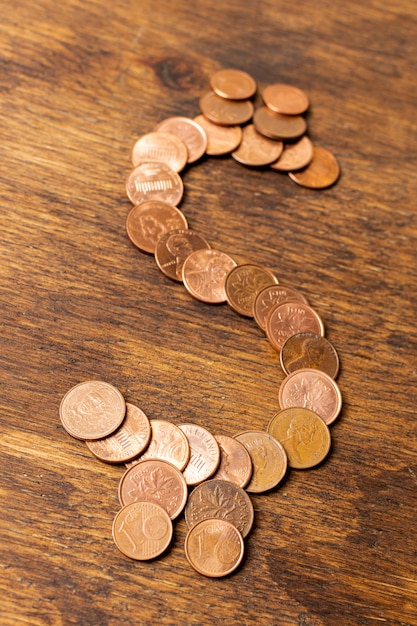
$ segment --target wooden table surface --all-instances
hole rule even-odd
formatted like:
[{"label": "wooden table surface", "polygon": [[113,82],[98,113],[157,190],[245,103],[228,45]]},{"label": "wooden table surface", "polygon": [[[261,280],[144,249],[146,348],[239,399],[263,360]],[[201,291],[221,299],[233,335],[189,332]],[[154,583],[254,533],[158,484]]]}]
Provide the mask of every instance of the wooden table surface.
[{"label": "wooden table surface", "polygon": [[[0,7],[0,103],[1,493],[0,624],[57,626],[257,624],[283,626],[416,625],[416,386],[417,380],[416,283],[416,106],[417,10],[412,0],[293,3],[281,0],[258,2],[95,0],[52,1],[2,0]],[[302,188],[275,171],[245,168],[230,157],[206,158],[183,172],[185,195],[181,207],[191,227],[239,261],[265,265],[302,291],[324,320],[327,336],[337,349],[342,363],[339,380],[344,410],[331,428],[332,452],[321,466],[305,471],[291,470],[277,490],[252,496],[256,519],[242,567],[230,577],[211,579],[194,572],[184,556],[185,519],[176,521],[173,545],[160,559],[141,563],[122,556],[111,539],[112,520],[119,508],[117,490],[123,468],[104,464],[93,457],[83,442],[70,437],[59,422],[60,398],[75,384],[92,378],[110,382],[152,419],[199,423],[214,433],[232,435],[247,429],[264,430],[278,408],[278,389],[284,377],[276,353],[256,324],[224,305],[211,307],[198,301],[159,271],[152,256],[139,252],[126,237],[125,220],[131,205],[124,192],[132,144],[160,121],[173,115],[196,116],[213,72],[228,66],[248,71],[260,88],[280,81],[304,88],[312,101],[307,123],[311,140],[335,153],[343,171],[337,185],[321,192]]]}]

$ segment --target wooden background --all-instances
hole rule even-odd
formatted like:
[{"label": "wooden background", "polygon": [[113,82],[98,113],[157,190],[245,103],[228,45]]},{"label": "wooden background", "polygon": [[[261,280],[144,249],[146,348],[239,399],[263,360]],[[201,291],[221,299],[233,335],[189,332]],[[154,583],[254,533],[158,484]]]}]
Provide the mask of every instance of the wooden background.
[{"label": "wooden background", "polygon": [[[2,0],[0,7],[0,105],[1,493],[0,624],[5,625],[244,625],[309,626],[416,625],[416,387],[417,380],[416,283],[416,106],[417,10],[413,0],[319,0],[308,3],[272,1],[91,0]],[[184,173],[185,197],[181,206],[191,226],[238,260],[266,264],[283,280],[301,289],[324,319],[328,335],[343,362],[339,382],[344,401],[343,414],[332,427],[332,454],[320,468],[290,474],[278,490],[252,498],[257,522],[248,540],[245,564],[230,578],[209,580],[190,569],[184,554],[185,520],[177,521],[172,548],[156,562],[138,563],[123,557],[111,540],[112,520],[118,509],[117,486],[123,469],[104,465],[91,456],[84,444],[68,436],[59,422],[58,407],[63,394],[77,382],[95,378],[110,381],[152,418],[196,422],[216,433],[233,434],[246,429],[265,429],[278,407],[277,392],[282,378],[278,357],[256,325],[225,306],[211,307],[197,301],[159,272],[152,257],[136,250],[125,235],[125,218],[131,206],[123,190],[134,140],[168,116],[198,114],[198,98],[207,91],[210,74],[223,67],[242,68],[254,76],[261,88],[273,82],[290,82],[307,91],[312,103],[307,123],[313,141],[335,152],[344,173],[336,187],[321,192],[300,188],[280,173],[244,168],[229,157],[204,159]]]}]

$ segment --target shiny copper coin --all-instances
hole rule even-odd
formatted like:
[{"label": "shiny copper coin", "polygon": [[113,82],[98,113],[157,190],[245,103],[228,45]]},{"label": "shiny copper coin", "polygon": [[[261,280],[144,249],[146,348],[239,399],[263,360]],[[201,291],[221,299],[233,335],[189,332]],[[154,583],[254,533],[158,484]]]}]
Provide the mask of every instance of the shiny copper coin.
[{"label": "shiny copper coin", "polygon": [[278,280],[272,271],[264,267],[253,264],[241,264],[233,268],[227,276],[225,285],[227,300],[228,304],[239,314],[249,317],[253,317],[253,306],[256,296],[263,288],[272,284],[277,284]]},{"label": "shiny copper coin", "polygon": [[203,519],[214,518],[225,519],[231,522],[239,531],[244,539],[247,536],[253,524],[254,518],[254,512],[252,503],[247,493],[241,488],[231,482],[219,479],[213,479],[204,482],[196,487],[190,494],[184,512],[187,525],[190,528]]},{"label": "shiny copper coin", "polygon": [[205,130],[207,137],[207,141],[206,154],[210,156],[216,156],[228,154],[237,148],[241,142],[242,138],[242,129],[240,125],[230,126],[221,126],[209,121],[204,115],[200,115],[194,118],[197,123]]},{"label": "shiny copper coin", "polygon": [[173,534],[173,526],[171,520],[165,510],[157,504],[149,502],[134,502],[123,507],[116,515],[113,524],[112,533],[115,544],[122,553],[130,558],[137,560],[147,560],[155,558],[160,555],[169,547]]},{"label": "shiny copper coin", "polygon": [[183,194],[183,182],[179,175],[167,165],[163,163],[149,162],[140,164],[131,171],[126,180],[126,189],[127,195],[133,204],[137,205],[146,201],[161,201],[176,206],[181,201]]},{"label": "shiny copper coin", "polygon": [[159,131],[161,132],[152,132],[142,136],[135,143],[132,152],[132,162],[135,167],[144,162],[160,162],[168,165],[174,172],[180,172],[184,167],[188,159],[188,151],[186,146],[182,140],[176,135],[172,133]]},{"label": "shiny copper coin", "polygon": [[324,335],[324,326],[322,321],[318,314],[308,305],[301,302],[287,302],[280,305],[275,306],[270,312],[267,318],[265,331],[268,338],[273,347],[279,352],[285,341],[292,335],[301,332],[312,332],[317,334]]},{"label": "shiny copper coin", "polygon": [[195,121],[186,117],[177,116],[168,118],[160,122],[155,129],[157,131],[166,131],[174,134],[180,138],[187,148],[188,156],[187,163],[193,163],[199,159],[205,154],[207,145],[207,136],[205,130]]},{"label": "shiny copper coin", "polygon": [[185,260],[182,270],[182,275],[184,284],[188,292],[195,298],[204,302],[216,304],[226,301],[226,296],[225,283],[227,274],[236,266],[236,262],[227,254],[214,249],[202,249],[194,252]]},{"label": "shiny copper coin", "polygon": [[342,407],[342,400],[340,391],[336,382],[327,374],[316,369],[300,369],[287,376],[281,384],[279,391],[279,403],[281,408],[301,407],[310,409],[319,415],[326,424],[330,424],[336,419],[340,412]]},{"label": "shiny copper coin", "polygon": [[261,493],[276,487],[283,478],[287,469],[287,458],[283,447],[271,434],[261,431],[246,431],[235,436],[235,438],[245,446],[251,456],[253,469],[251,480],[246,487],[246,491],[253,493]]},{"label": "shiny copper coin", "polygon": [[314,333],[305,332],[293,335],[286,340],[281,349],[280,354],[280,359],[281,365],[285,373],[289,374],[299,369],[311,368],[323,371],[333,379],[337,376],[339,369],[339,360],[338,355],[334,347],[326,338]]},{"label": "shiny copper coin", "polygon": [[252,460],[245,446],[236,439],[223,435],[215,435],[215,437],[220,449],[220,463],[218,469],[212,478],[226,480],[231,482],[243,488],[248,484],[252,474]]},{"label": "shiny copper coin", "polygon": [[284,149],[281,155],[277,161],[271,164],[272,169],[283,172],[289,172],[298,170],[304,168],[312,161],[313,155],[313,145],[310,139],[305,135],[300,139],[293,143],[284,144]]},{"label": "shiny copper coin", "polygon": [[223,519],[207,519],[199,522],[189,530],[185,542],[185,551],[186,557],[192,567],[201,574],[210,577],[220,577],[228,575],[237,569],[244,556],[244,544],[242,536],[232,523]]},{"label": "shiny copper coin", "polygon": [[188,463],[183,471],[183,475],[187,484],[191,486],[196,485],[207,479],[215,473],[220,461],[220,450],[216,440],[212,434],[204,428],[196,424],[186,423],[178,426],[187,437],[190,449],[190,455]]},{"label": "shiny copper coin", "polygon": [[213,92],[209,92],[200,98],[199,104],[201,112],[209,120],[220,125],[231,126],[243,124],[251,119],[254,109],[251,100],[230,100],[223,98]]},{"label": "shiny copper coin", "polygon": [[87,440],[86,444],[89,449],[96,457],[105,462],[112,463],[124,463],[136,457],[144,451],[150,441],[151,429],[149,421],[145,413],[137,407],[129,403],[126,403],[126,415],[121,425],[116,431],[106,438],[92,441]]},{"label": "shiny copper coin", "polygon": [[189,229],[176,229],[168,232],[159,238],[155,248],[155,260],[160,270],[167,276],[173,280],[182,282],[182,267],[185,260],[191,253],[199,249],[209,249],[210,245],[204,237]]},{"label": "shiny copper coin", "polygon": [[283,84],[274,84],[268,86],[263,90],[262,95],[265,104],[272,110],[279,113],[290,115],[298,115],[303,113],[309,108],[309,100],[305,92],[298,88],[291,85]]},{"label": "shiny copper coin", "polygon": [[215,93],[224,98],[235,100],[243,100],[252,97],[255,93],[257,88],[256,81],[247,73],[241,70],[233,69],[222,69],[211,76],[210,84]]},{"label": "shiny copper coin", "polygon": [[257,323],[262,330],[266,330],[266,321],[270,311],[276,306],[288,302],[301,302],[307,304],[307,298],[294,287],[280,283],[277,285],[270,285],[265,287],[260,291],[258,293],[253,304],[253,315]]},{"label": "shiny copper coin", "polygon": [[290,172],[289,177],[298,184],[305,187],[315,189],[322,189],[332,186],[338,180],[340,173],[340,167],[336,159],[333,154],[323,148],[315,146],[313,152],[313,157],[309,165],[304,169],[297,172]]},{"label": "shiny copper coin", "polygon": [[243,133],[242,140],[238,148],[232,153],[232,157],[238,162],[248,166],[258,167],[268,165],[275,161],[280,155],[283,149],[283,143],[266,137],[258,132],[253,124],[243,127]]},{"label": "shiny copper coin", "polygon": [[119,390],[109,383],[101,381],[87,381],[78,384],[70,389],[64,396],[60,404],[59,413],[62,424],[66,431],[73,437],[84,440],[102,439],[117,430],[125,417],[126,409],[125,401]]},{"label": "shiny copper coin", "polygon": [[256,110],[253,117],[253,123],[257,131],[266,137],[279,140],[284,140],[295,139],[302,136],[306,132],[307,126],[306,121],[304,117],[295,115],[291,116],[273,112],[268,107],[261,107]]},{"label": "shiny copper coin", "polygon": [[190,453],[188,441],[183,432],[174,424],[165,420],[160,419],[150,420],[152,433],[150,444],[144,453],[139,458],[140,460],[151,459],[158,459],[168,461],[178,469],[182,471],[188,463]]},{"label": "shiny copper coin", "polygon": [[159,239],[166,233],[176,229],[187,229],[187,221],[183,213],[176,207],[167,203],[159,201],[147,201],[133,207],[128,214],[126,222],[126,230],[129,237],[133,244],[138,247],[141,251],[153,254],[156,249],[156,245]]},{"label": "shiny copper coin", "polygon": [[331,440],[329,429],[320,417],[311,410],[304,408],[289,408],[279,412],[273,417],[268,426],[268,432],[280,442],[286,451],[289,466],[298,469],[306,469],[315,466],[325,458],[330,450]]},{"label": "shiny copper coin", "polygon": [[120,481],[118,493],[122,507],[132,502],[140,501],[153,502],[165,509],[171,519],[175,519],[182,511],[186,503],[188,494],[187,485],[182,473],[172,464],[158,459],[149,459],[138,462],[126,470]]}]

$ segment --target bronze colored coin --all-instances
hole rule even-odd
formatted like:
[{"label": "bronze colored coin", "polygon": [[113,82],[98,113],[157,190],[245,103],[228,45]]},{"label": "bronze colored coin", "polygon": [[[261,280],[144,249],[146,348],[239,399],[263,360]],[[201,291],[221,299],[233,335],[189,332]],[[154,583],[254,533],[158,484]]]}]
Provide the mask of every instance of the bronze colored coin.
[{"label": "bronze colored coin", "polygon": [[214,249],[200,249],[188,256],[183,265],[182,272],[183,281],[187,290],[192,296],[201,301],[214,304],[226,301],[225,283],[227,275],[237,263],[227,254]]},{"label": "bronze colored coin", "polygon": [[201,111],[206,118],[214,123],[227,126],[232,126],[245,123],[252,118],[254,108],[251,100],[229,100],[222,97],[211,91],[201,97],[199,103]]},{"label": "bronze colored coin", "polygon": [[336,159],[333,154],[323,148],[315,146],[313,152],[313,157],[309,165],[304,169],[297,172],[290,172],[289,176],[293,181],[302,186],[313,189],[322,189],[332,186],[338,180],[340,173],[340,167]]},{"label": "bronze colored coin", "polygon": [[187,148],[188,156],[188,163],[193,163],[203,156],[205,154],[207,145],[207,136],[205,130],[195,121],[186,117],[177,116],[168,118],[159,123],[155,129],[157,131],[166,131],[172,133],[180,138]]},{"label": "bronze colored coin", "polygon": [[157,201],[147,201],[133,207],[128,214],[126,222],[126,230],[129,237],[133,244],[138,247],[141,251],[154,254],[158,240],[166,233],[176,229],[186,229],[188,224],[184,214],[176,207],[165,202]]},{"label": "bronze colored coin", "polygon": [[334,347],[326,338],[314,333],[305,332],[293,335],[286,340],[281,349],[280,354],[280,359],[281,365],[285,373],[289,374],[296,370],[305,368],[318,369],[324,372],[334,379],[336,378],[339,370],[339,360],[338,355]]},{"label": "bronze colored coin", "polygon": [[255,80],[247,73],[243,71],[234,69],[224,69],[216,72],[210,79],[210,84],[215,93],[224,98],[235,100],[242,100],[250,98],[255,94],[257,86]]},{"label": "bronze colored coin", "polygon": [[342,400],[340,391],[337,384],[332,378],[322,371],[315,369],[300,369],[287,376],[281,384],[279,391],[279,404],[282,409],[294,407],[300,407],[307,408],[317,413],[324,422],[328,425],[332,423],[340,413],[342,406]]},{"label": "bronze colored coin", "polygon": [[140,460],[151,459],[158,459],[168,461],[178,469],[182,471],[188,463],[190,453],[188,441],[185,435],[177,426],[170,422],[160,419],[150,420],[152,433],[150,443],[144,454],[140,455]]},{"label": "bronze colored coin", "polygon": [[118,493],[120,504],[124,506],[132,502],[140,501],[153,502],[165,509],[171,519],[175,519],[182,511],[186,503],[188,494],[187,485],[182,473],[172,464],[158,459],[149,459],[138,462],[126,470],[120,481]]},{"label": "bronze colored coin", "polygon": [[275,306],[288,302],[302,302],[307,304],[307,299],[298,290],[291,286],[279,283],[278,285],[270,285],[263,288],[257,295],[253,304],[253,315],[260,328],[265,331],[267,318],[270,312]]},{"label": "bronze colored coin", "polygon": [[274,112],[267,107],[261,107],[256,110],[253,117],[253,122],[257,131],[266,137],[279,140],[284,140],[295,139],[302,136],[305,132],[307,128],[306,120],[302,116],[294,115],[285,115]]},{"label": "bronze colored coin", "polygon": [[274,162],[281,155],[283,148],[283,143],[266,137],[258,132],[253,124],[243,127],[243,133],[242,140],[238,148],[232,153],[232,157],[238,162],[248,166],[258,167],[268,165]]},{"label": "bronze colored coin", "polygon": [[279,352],[282,346],[291,335],[301,332],[312,332],[317,334],[324,335],[324,326],[322,321],[318,314],[308,305],[301,302],[285,302],[272,308],[267,318],[265,331],[268,338],[273,347]]},{"label": "bronze colored coin", "polygon": [[221,126],[209,121],[204,115],[200,115],[194,118],[197,123],[205,130],[207,137],[207,141],[206,154],[210,156],[216,156],[228,154],[237,148],[241,142],[242,138],[242,129],[240,125],[230,126]]},{"label": "bronze colored coin", "polygon": [[298,88],[291,85],[283,84],[274,84],[268,86],[263,90],[262,95],[265,104],[272,110],[279,113],[290,115],[298,115],[303,113],[309,108],[309,100],[305,92]]},{"label": "bronze colored coin", "polygon": [[174,172],[180,172],[184,167],[188,159],[188,151],[186,146],[182,140],[176,135],[172,133],[159,131],[148,133],[139,138],[134,145],[132,152],[132,162],[135,167],[144,162],[160,162],[168,165]]},{"label": "bronze colored coin", "polygon": [[310,409],[297,407],[282,410],[273,417],[268,426],[268,432],[280,442],[286,451],[289,466],[298,469],[306,469],[315,466],[325,458],[330,450],[331,440],[329,429],[320,417]]},{"label": "bronze colored coin", "polygon": [[125,417],[126,409],[125,401],[119,390],[109,383],[101,381],[87,381],[78,384],[70,389],[64,396],[60,404],[59,413],[62,424],[66,431],[75,438],[85,440],[101,439],[115,432],[119,427]]},{"label": "bronze colored coin", "polygon": [[123,463],[133,459],[143,452],[147,446],[149,442],[151,434],[151,429],[149,421],[145,413],[137,407],[129,403],[126,403],[126,415],[120,427],[112,434],[107,438],[91,441],[87,440],[86,444],[89,449],[96,457],[105,462],[114,463]]},{"label": "bronze colored coin", "polygon": [[244,555],[244,544],[242,536],[233,524],[225,519],[203,519],[189,530],[185,540],[185,551],[186,557],[192,567],[201,574],[210,577],[221,577],[232,573],[240,564]]},{"label": "bronze colored coin", "polygon": [[173,527],[172,522],[165,510],[157,504],[150,502],[133,502],[123,507],[115,517],[112,530],[113,539],[117,547],[124,555],[136,560],[147,560],[155,558],[160,555],[169,547],[173,534]]},{"label": "bronze colored coin", "polygon": [[245,489],[251,493],[261,493],[276,487],[283,478],[287,469],[287,458],[283,447],[271,434],[261,431],[246,431],[235,436],[235,438],[245,446],[251,456],[253,469],[251,480]]},{"label": "bronze colored coin", "polygon": [[260,290],[267,286],[278,283],[278,280],[271,270],[264,267],[253,264],[242,264],[235,267],[231,270],[227,276],[225,285],[227,300],[228,304],[239,314],[249,317],[253,317],[253,305],[256,297]]},{"label": "bronze colored coin", "polygon": [[305,135],[300,139],[294,143],[284,145],[284,149],[281,155],[277,161],[271,164],[272,169],[283,172],[289,172],[298,170],[304,168],[312,161],[313,155],[313,145],[310,139]]},{"label": "bronze colored coin", "polygon": [[182,267],[185,260],[191,253],[199,249],[209,249],[210,245],[204,237],[189,229],[175,229],[166,233],[158,240],[155,250],[155,260],[160,270],[167,276],[173,280],[182,282]]},{"label": "bronze colored coin", "polygon": [[178,205],[182,198],[183,194],[183,183],[181,177],[165,163],[149,162],[140,164],[129,173],[126,182],[126,189],[127,195],[133,204],[137,205],[146,201],[160,201],[165,202],[174,206]]},{"label": "bronze colored coin", "polygon": [[229,481],[218,479],[213,479],[204,482],[196,487],[190,494],[184,512],[187,525],[190,528],[203,519],[214,518],[225,519],[234,524],[244,539],[248,534],[253,524],[254,516],[253,506],[247,493],[240,487]]},{"label": "bronze colored coin", "polygon": [[220,450],[215,438],[208,430],[196,424],[186,423],[178,426],[187,437],[190,449],[190,455],[188,463],[183,471],[183,475],[187,484],[191,486],[198,484],[212,476],[218,467],[220,460]]},{"label": "bronze colored coin", "polygon": [[252,474],[252,460],[246,448],[238,440],[228,436],[220,435],[216,435],[215,437],[220,449],[220,463],[218,469],[212,478],[226,480],[238,485],[241,489],[247,486]]}]

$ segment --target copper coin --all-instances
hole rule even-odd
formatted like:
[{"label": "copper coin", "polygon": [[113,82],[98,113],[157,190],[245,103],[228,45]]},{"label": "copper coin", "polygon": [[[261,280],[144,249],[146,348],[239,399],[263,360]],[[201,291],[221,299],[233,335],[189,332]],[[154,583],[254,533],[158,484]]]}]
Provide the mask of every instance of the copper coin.
[{"label": "copper coin", "polygon": [[155,260],[160,270],[167,276],[173,280],[182,282],[182,267],[185,260],[191,253],[199,249],[209,249],[210,245],[204,237],[189,229],[175,229],[164,234],[158,241],[155,248]]},{"label": "copper coin", "polygon": [[78,384],[70,389],[62,399],[59,410],[60,419],[65,430],[73,437],[84,440],[101,439],[109,435],[117,430],[125,417],[126,409],[125,401],[119,390],[109,383],[101,381],[87,381]]},{"label": "copper coin", "polygon": [[276,306],[288,302],[302,302],[307,304],[307,298],[294,287],[280,283],[277,285],[270,285],[263,288],[257,295],[253,304],[253,315],[257,323],[262,330],[266,330],[266,321],[270,311]]},{"label": "copper coin", "polygon": [[323,421],[317,414],[310,410],[305,408],[289,408],[279,412],[273,417],[268,426],[268,432],[280,442],[286,451],[289,466],[298,469],[306,469],[314,466],[321,462],[327,455],[330,450],[331,440],[329,429]]},{"label": "copper coin", "polygon": [[182,270],[182,275],[184,284],[188,292],[195,298],[204,302],[216,304],[226,301],[226,296],[225,283],[227,275],[232,268],[236,266],[236,262],[227,254],[214,249],[202,249],[194,252],[185,260]]},{"label": "copper coin", "polygon": [[211,77],[210,84],[215,93],[224,98],[235,100],[242,100],[250,98],[255,94],[257,87],[256,82],[249,74],[244,71],[235,69],[224,69],[218,71],[213,75]]},{"label": "copper coin", "polygon": [[165,202],[157,201],[147,201],[133,207],[128,214],[126,222],[126,230],[129,237],[133,244],[138,247],[141,251],[154,254],[158,240],[166,233],[175,229],[186,229],[188,224],[184,214],[176,207]]},{"label": "copper coin", "polygon": [[274,162],[280,155],[283,149],[283,143],[266,137],[258,132],[253,124],[243,127],[243,133],[242,140],[238,148],[232,153],[232,157],[241,164],[257,167],[268,165]]},{"label": "copper coin", "polygon": [[287,469],[287,458],[283,447],[271,434],[261,431],[246,431],[235,436],[235,438],[245,446],[251,456],[253,469],[251,480],[246,487],[246,491],[253,493],[261,493],[276,487],[283,478]]},{"label": "copper coin", "polygon": [[152,132],[142,136],[136,141],[132,150],[132,162],[135,167],[144,162],[160,162],[168,165],[174,172],[180,172],[184,167],[188,159],[188,151],[186,146],[182,140],[176,135],[172,133],[159,131],[161,132]]},{"label": "copper coin", "polygon": [[182,471],[188,463],[190,453],[188,441],[183,432],[174,424],[165,420],[160,419],[150,420],[152,433],[150,443],[144,454],[140,456],[140,460],[151,459],[158,459],[168,461],[178,469]]},{"label": "copper coin", "polygon": [[278,280],[272,271],[264,267],[253,264],[241,264],[233,268],[227,276],[225,285],[227,300],[228,304],[239,314],[249,317],[253,317],[253,304],[257,295],[263,288],[272,284],[277,284]]},{"label": "copper coin", "polygon": [[281,349],[280,354],[280,359],[281,365],[285,373],[289,374],[296,370],[305,368],[318,369],[325,372],[335,380],[339,370],[339,360],[338,355],[334,347],[326,338],[314,333],[305,332],[293,335],[286,340]]},{"label": "copper coin", "polygon": [[220,449],[220,463],[218,468],[212,479],[218,479],[227,480],[243,488],[248,484],[252,474],[252,460],[246,448],[238,440],[228,436],[222,435],[215,435],[215,437]]},{"label": "copper coin", "polygon": [[242,138],[242,129],[240,125],[230,126],[221,126],[209,121],[204,115],[200,115],[194,118],[197,123],[205,130],[207,137],[207,141],[206,154],[212,156],[216,156],[228,154],[237,148],[241,142]]},{"label": "copper coin", "polygon": [[112,434],[107,438],[91,441],[87,440],[86,444],[89,449],[96,457],[105,462],[114,463],[124,463],[136,457],[144,451],[150,441],[151,431],[150,423],[145,413],[137,407],[129,403],[126,403],[126,415],[120,427]]},{"label": "copper coin", "polygon": [[317,334],[324,335],[324,326],[322,321],[318,314],[308,305],[301,302],[287,302],[280,305],[275,306],[270,312],[267,318],[265,331],[268,338],[273,347],[279,352],[286,339],[294,334],[301,332],[312,332]]},{"label": "copper coin", "polygon": [[221,125],[232,126],[245,123],[252,118],[254,108],[251,100],[229,100],[221,97],[211,91],[202,96],[199,101],[200,109],[203,114],[208,120]]},{"label": "copper coin", "polygon": [[189,530],[185,540],[185,551],[186,557],[192,567],[201,574],[210,577],[221,577],[232,573],[240,564],[244,555],[244,542],[242,536],[232,523],[223,519],[207,519],[199,522]]},{"label": "copper coin", "polygon": [[301,136],[306,132],[307,126],[306,121],[304,117],[295,115],[291,116],[273,112],[268,107],[261,107],[256,110],[253,117],[253,123],[257,131],[266,137],[279,140],[295,139]]},{"label": "copper coin", "polygon": [[218,479],[213,479],[204,482],[196,487],[190,494],[184,512],[187,525],[190,528],[203,519],[214,518],[225,519],[234,524],[244,539],[248,534],[253,524],[254,518],[254,510],[249,496],[242,488],[229,481]]},{"label": "copper coin", "polygon": [[323,148],[315,146],[313,152],[313,157],[309,165],[303,170],[296,172],[290,172],[289,177],[298,184],[305,187],[315,189],[322,189],[332,186],[338,180],[340,173],[340,167],[336,159],[333,154]]},{"label": "copper coin", "polygon": [[183,183],[181,178],[174,170],[164,163],[149,162],[147,163],[142,163],[132,170],[128,176],[126,182],[126,189],[127,195],[133,204],[137,205],[146,201],[162,201],[175,206],[181,201],[183,194]]},{"label": "copper coin", "polygon": [[205,131],[200,124],[193,120],[186,117],[177,116],[168,118],[160,122],[155,129],[157,131],[167,131],[174,134],[180,138],[187,148],[188,156],[188,163],[193,163],[203,156],[205,154],[207,145],[207,136]]},{"label": "copper coin", "polygon": [[173,527],[172,522],[165,510],[157,504],[149,502],[134,502],[123,507],[115,517],[112,530],[113,539],[117,547],[124,555],[136,560],[147,560],[155,558],[164,552],[170,544],[173,534]]},{"label": "copper coin", "polygon": [[139,462],[126,470],[120,481],[118,493],[120,504],[124,506],[132,502],[140,501],[153,502],[165,509],[171,519],[175,519],[182,511],[187,501],[188,491],[187,485],[182,473],[173,464],[157,459],[147,459]]},{"label": "copper coin", "polygon": [[196,485],[207,479],[215,473],[220,461],[220,450],[216,440],[212,434],[204,428],[196,424],[186,423],[178,426],[187,437],[190,449],[190,455],[188,463],[182,472],[187,485]]},{"label": "copper coin", "polygon": [[305,92],[298,88],[287,84],[275,84],[267,86],[263,91],[262,96],[265,103],[271,110],[280,113],[290,115],[298,115],[303,113],[309,108],[309,100]]},{"label": "copper coin", "polygon": [[300,369],[287,376],[281,384],[279,391],[279,403],[281,408],[301,407],[310,409],[319,415],[327,425],[332,423],[336,419],[340,412],[342,407],[342,400],[340,391],[336,382],[327,374],[316,369]]},{"label": "copper coin", "polygon": [[277,161],[271,164],[272,169],[283,172],[289,172],[298,170],[304,168],[312,161],[313,155],[313,145],[310,139],[305,134],[303,137],[294,143],[290,143],[284,144],[284,149],[281,155]]}]

